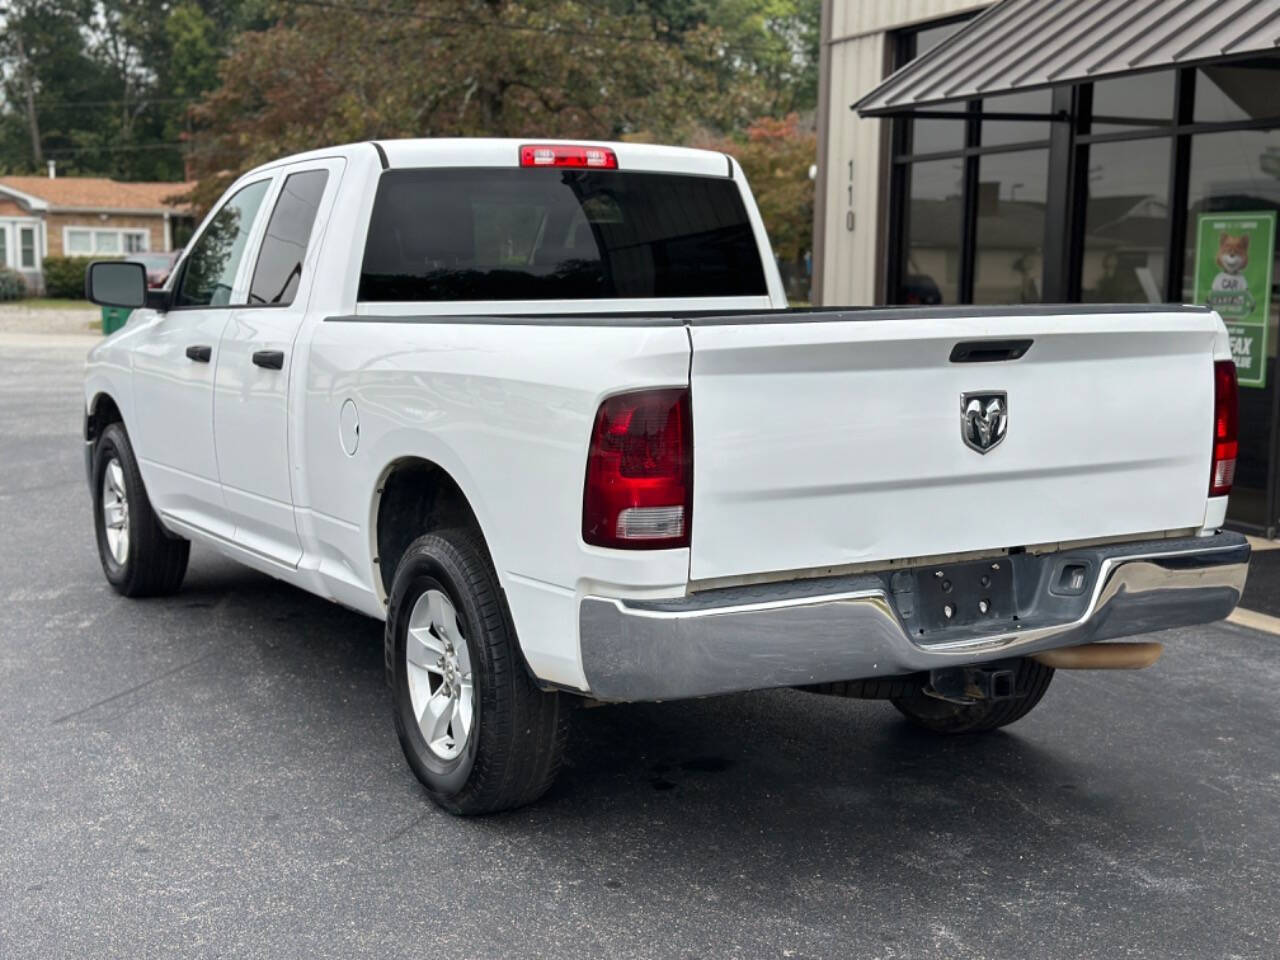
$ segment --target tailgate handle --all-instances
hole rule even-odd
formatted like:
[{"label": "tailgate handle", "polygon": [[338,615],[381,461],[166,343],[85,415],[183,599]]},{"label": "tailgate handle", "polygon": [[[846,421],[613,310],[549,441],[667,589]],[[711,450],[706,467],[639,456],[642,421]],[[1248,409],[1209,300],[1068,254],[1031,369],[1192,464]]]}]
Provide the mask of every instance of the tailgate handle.
[{"label": "tailgate handle", "polygon": [[983,363],[1016,360],[1025,355],[1033,343],[1032,339],[1010,339],[1008,340],[989,340],[969,341],[957,343],[953,348],[950,355],[950,361],[954,363]]}]

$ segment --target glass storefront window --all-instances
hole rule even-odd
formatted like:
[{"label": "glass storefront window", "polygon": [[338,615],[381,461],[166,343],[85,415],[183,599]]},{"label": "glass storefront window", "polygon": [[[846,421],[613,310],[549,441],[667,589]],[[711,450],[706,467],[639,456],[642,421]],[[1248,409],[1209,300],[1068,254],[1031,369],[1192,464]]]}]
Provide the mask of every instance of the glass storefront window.
[{"label": "glass storefront window", "polygon": [[1203,68],[1197,71],[1195,87],[1194,121],[1201,122],[1245,121],[1276,116],[1280,116],[1280,103],[1276,96],[1277,86],[1280,82],[1280,63],[1275,59],[1248,60],[1230,64]]},{"label": "glass storefront window", "polygon": [[[911,121],[910,146],[909,153],[921,155],[961,150],[965,145],[966,120],[961,119],[917,119]],[[958,111],[964,109],[962,104],[959,108],[952,106],[947,109]]]},{"label": "glass storefront window", "polygon": [[[1189,177],[1183,299],[1189,302],[1194,296],[1198,218],[1205,213],[1280,211],[1280,130],[1242,130],[1193,136]],[[1277,321],[1280,316],[1280,303],[1275,284],[1280,281],[1280,261],[1273,263],[1273,282],[1270,305],[1265,387],[1240,386],[1240,449],[1230,507],[1232,518],[1263,527],[1275,519],[1267,516],[1267,485],[1270,451],[1270,431],[1276,373]]]},{"label": "glass storefront window", "polygon": [[1093,118],[1090,133],[1108,133],[1141,128],[1156,128],[1171,124],[1174,106],[1175,75],[1172,70],[1137,74],[1096,82],[1093,86]]},{"label": "glass storefront window", "polygon": [[1088,148],[1088,186],[1081,282],[1082,301],[1088,302],[1137,303],[1159,303],[1164,301],[1168,220],[1167,207],[1171,138],[1095,144]]},{"label": "glass storefront window", "polygon": [[904,255],[899,302],[925,305],[958,303],[960,246],[962,218],[963,160],[957,159],[913,163],[908,167]]},{"label": "glass storefront window", "polygon": [[[921,119],[911,121],[910,154],[927,154],[962,149],[964,145],[966,122],[962,119]],[[966,24],[963,20],[925,28],[916,32],[913,37],[915,58],[922,55],[958,31]],[[949,112],[962,112],[966,109],[963,103],[937,108]]]},{"label": "glass storefront window", "polygon": [[980,304],[1007,304],[1041,302],[1042,252],[1045,225],[1048,161],[1047,148],[1029,151],[993,154],[980,158],[973,302]]},{"label": "glass storefront window", "polygon": [[1050,90],[1044,89],[1017,94],[984,98],[982,108],[984,113],[1014,113],[1040,115],[1045,117],[1044,121],[1022,120],[983,120],[981,127],[981,145],[986,146],[1048,140],[1050,133],[1050,123],[1048,119],[1052,112],[1052,95]]},{"label": "glass storefront window", "polygon": [[926,27],[915,32],[915,50],[913,54],[917,57],[923,55],[943,41],[956,33],[966,25],[967,20],[958,20],[950,22]]}]

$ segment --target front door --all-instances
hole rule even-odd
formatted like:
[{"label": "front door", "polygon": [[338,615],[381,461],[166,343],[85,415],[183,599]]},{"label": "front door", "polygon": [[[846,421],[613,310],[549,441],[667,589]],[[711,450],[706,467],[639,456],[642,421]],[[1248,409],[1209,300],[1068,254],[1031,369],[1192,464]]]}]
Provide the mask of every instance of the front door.
[{"label": "front door", "polygon": [[294,517],[289,448],[289,388],[295,341],[305,314],[321,236],[341,172],[343,161],[314,161],[289,167],[280,173],[280,188],[258,250],[248,288],[247,302],[234,310],[222,334],[217,365],[213,415],[219,473],[228,510],[235,523],[235,541],[248,550],[288,565],[297,565],[302,552]]},{"label": "front door", "polygon": [[218,345],[232,310],[233,295],[252,229],[272,181],[269,175],[240,189],[209,219],[181,265],[169,310],[138,331],[133,355],[135,424],[130,424],[150,500],[161,514],[229,539],[234,531],[221,497],[213,434],[213,392]]}]

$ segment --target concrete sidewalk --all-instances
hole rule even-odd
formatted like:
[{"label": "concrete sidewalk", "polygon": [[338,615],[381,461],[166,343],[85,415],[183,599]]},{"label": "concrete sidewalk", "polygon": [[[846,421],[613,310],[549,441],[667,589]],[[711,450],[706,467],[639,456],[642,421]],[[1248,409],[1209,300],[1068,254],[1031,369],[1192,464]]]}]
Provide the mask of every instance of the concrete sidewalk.
[{"label": "concrete sidewalk", "polygon": [[101,321],[101,309],[88,303],[81,307],[55,307],[33,306],[28,302],[19,301],[0,304],[0,333],[64,336],[101,336],[93,326]]}]

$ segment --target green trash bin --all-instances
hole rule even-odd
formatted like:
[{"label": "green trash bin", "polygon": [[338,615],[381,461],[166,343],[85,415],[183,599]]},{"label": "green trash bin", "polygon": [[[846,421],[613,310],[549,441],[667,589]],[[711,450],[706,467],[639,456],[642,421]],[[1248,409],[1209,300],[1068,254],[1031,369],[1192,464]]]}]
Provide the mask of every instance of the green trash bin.
[{"label": "green trash bin", "polygon": [[130,308],[102,306],[102,331],[104,335],[108,335],[122,328],[133,310]]}]

